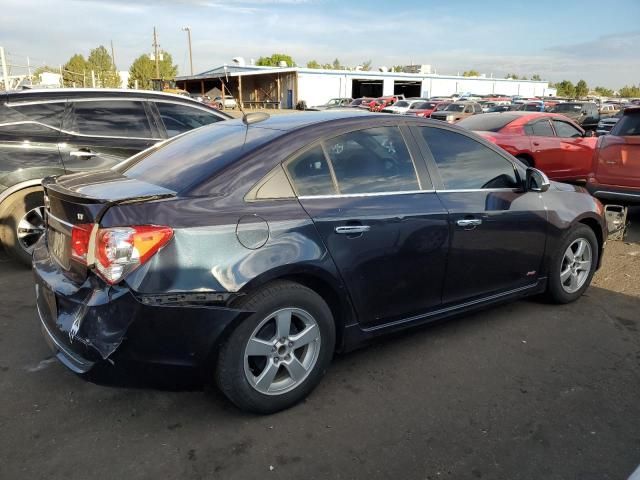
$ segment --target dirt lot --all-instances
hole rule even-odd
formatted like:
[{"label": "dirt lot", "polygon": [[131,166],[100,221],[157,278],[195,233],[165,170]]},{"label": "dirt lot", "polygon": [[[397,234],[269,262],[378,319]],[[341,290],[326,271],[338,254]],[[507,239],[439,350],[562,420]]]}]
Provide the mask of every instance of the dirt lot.
[{"label": "dirt lot", "polygon": [[30,272],[0,261],[0,479],[148,479],[292,479],[468,479],[595,480],[625,479],[640,462],[640,243],[609,242],[604,265],[586,295],[573,305],[551,306],[530,299],[401,335],[337,359],[321,385],[303,404],[274,416],[260,417],[240,413],[217,394],[186,390],[170,391],[136,387],[95,385],[72,375],[54,360],[42,339],[35,316]]}]

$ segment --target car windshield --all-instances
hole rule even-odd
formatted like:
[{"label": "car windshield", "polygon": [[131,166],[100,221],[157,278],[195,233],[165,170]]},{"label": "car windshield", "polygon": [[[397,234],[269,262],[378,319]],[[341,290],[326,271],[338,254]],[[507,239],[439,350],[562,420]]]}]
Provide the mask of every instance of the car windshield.
[{"label": "car windshield", "polygon": [[336,98],[329,100],[327,103],[327,105],[335,105],[340,103],[340,99],[334,99]]},{"label": "car windshield", "polygon": [[457,103],[453,103],[448,105],[445,109],[445,111],[456,112],[463,112],[466,105]]},{"label": "car windshield", "polygon": [[397,107],[405,107],[409,106],[409,103],[406,101],[399,101],[394,105]]},{"label": "car windshield", "polygon": [[498,114],[473,115],[462,120],[456,124],[469,130],[497,132],[517,118],[519,118],[513,114],[507,114],[502,113]]},{"label": "car windshield", "polygon": [[611,133],[612,135],[619,136],[640,136],[640,110],[639,110],[632,113],[628,113],[622,116],[622,117],[615,125]]},{"label": "car windshield", "polygon": [[582,104],[569,103],[565,103],[563,104],[558,104],[554,109],[555,112],[564,112],[579,111],[583,108]]},{"label": "car windshield", "polygon": [[243,154],[261,145],[281,133],[275,130],[263,128],[218,122],[189,132],[157,147],[149,149],[114,167],[115,170],[130,178],[161,186],[179,193],[203,182],[236,160]]}]

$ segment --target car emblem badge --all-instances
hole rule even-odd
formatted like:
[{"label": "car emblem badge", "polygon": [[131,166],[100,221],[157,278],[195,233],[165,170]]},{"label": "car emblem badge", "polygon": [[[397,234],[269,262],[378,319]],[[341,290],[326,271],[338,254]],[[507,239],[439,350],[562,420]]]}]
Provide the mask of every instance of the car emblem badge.
[{"label": "car emblem badge", "polygon": [[84,220],[84,215],[82,213],[78,213],[77,215],[77,219],[81,221]]}]

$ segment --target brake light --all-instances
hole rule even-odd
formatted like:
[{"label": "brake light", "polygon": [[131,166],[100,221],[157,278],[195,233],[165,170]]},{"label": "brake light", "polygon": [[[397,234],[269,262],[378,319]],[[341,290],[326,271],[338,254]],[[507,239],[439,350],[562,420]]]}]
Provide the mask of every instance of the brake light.
[{"label": "brake light", "polygon": [[71,239],[71,254],[72,258],[84,264],[87,264],[87,254],[89,249],[89,245],[93,224],[80,224],[72,226]]},{"label": "brake light", "polygon": [[133,226],[129,227],[117,227],[98,230],[96,237],[95,252],[95,264],[97,272],[110,284],[116,284],[127,275],[146,262],[166,244],[173,237],[173,231],[170,227],[160,226]]}]

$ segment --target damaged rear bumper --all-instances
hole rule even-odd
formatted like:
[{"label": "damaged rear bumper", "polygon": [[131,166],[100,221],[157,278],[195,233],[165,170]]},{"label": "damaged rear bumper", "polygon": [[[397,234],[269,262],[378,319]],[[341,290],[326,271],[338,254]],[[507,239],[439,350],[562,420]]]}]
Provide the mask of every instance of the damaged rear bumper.
[{"label": "damaged rear bumper", "polygon": [[86,373],[98,363],[107,360],[114,362],[127,359],[147,363],[197,367],[206,361],[218,346],[226,331],[252,313],[228,308],[224,306],[184,304],[184,302],[157,304],[137,295],[125,285],[110,286],[94,275],[89,275],[81,285],[76,284],[66,277],[58,264],[50,256],[42,240],[34,252],[33,263],[37,311],[44,337],[58,360],[75,373]]}]

